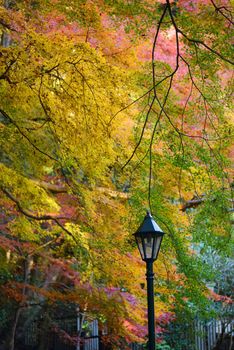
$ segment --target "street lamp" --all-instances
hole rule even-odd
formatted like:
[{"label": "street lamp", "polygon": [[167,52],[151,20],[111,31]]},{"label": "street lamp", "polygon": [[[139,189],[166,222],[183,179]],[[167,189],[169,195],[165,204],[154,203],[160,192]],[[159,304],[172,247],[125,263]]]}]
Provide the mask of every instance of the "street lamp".
[{"label": "street lamp", "polygon": [[149,210],[142,223],[134,235],[136,240],[137,245],[141,255],[142,260],[146,262],[146,268],[147,290],[148,312],[148,350],[155,350],[155,327],[154,304],[154,287],[153,283],[154,279],[153,267],[153,263],[157,258],[160,249],[161,243],[164,233],[154,220],[151,215]]}]

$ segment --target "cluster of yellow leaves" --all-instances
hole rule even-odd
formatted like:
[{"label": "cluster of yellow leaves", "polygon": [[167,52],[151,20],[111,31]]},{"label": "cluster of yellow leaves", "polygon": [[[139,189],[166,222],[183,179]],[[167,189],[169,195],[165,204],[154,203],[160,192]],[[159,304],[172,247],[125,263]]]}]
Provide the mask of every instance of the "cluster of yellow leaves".
[{"label": "cluster of yellow leaves", "polygon": [[32,211],[35,211],[38,215],[43,214],[53,213],[59,211],[59,206],[54,198],[48,195],[48,194],[43,188],[38,185],[36,185],[34,181],[21,175],[21,174],[3,164],[0,164],[0,179],[1,187],[8,190],[17,200],[24,209]]},{"label": "cluster of yellow leaves", "polygon": [[[34,33],[28,33],[22,39],[20,47],[3,49],[1,58],[2,74],[6,71],[8,66],[13,62],[7,75],[7,81],[3,81],[0,88],[2,97],[2,108],[13,120],[27,137],[37,148],[30,145],[27,139],[23,140],[25,150],[29,148],[28,152],[33,152],[40,157],[38,149],[47,154],[53,159],[76,159],[85,176],[101,178],[107,166],[115,161],[117,148],[120,144],[120,137],[117,129],[124,117],[119,115],[116,119],[112,118],[128,100],[125,90],[129,84],[129,78],[126,72],[109,65],[101,55],[86,43],[74,45],[74,41],[70,41],[65,37],[54,37],[50,39],[45,35]],[[15,130],[17,139],[19,130]],[[5,130],[6,135],[10,130]]]}]

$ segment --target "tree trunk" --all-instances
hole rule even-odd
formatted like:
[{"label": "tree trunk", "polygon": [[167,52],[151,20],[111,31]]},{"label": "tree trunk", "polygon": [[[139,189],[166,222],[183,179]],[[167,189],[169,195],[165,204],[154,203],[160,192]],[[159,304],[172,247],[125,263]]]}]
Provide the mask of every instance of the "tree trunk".
[{"label": "tree trunk", "polygon": [[18,307],[15,313],[15,315],[13,325],[12,327],[10,336],[8,344],[8,349],[10,350],[14,350],[15,346],[15,337],[17,326],[21,311],[21,307]]},{"label": "tree trunk", "polygon": [[31,267],[31,259],[32,259],[29,255],[26,260],[24,262],[24,286],[22,292],[22,302],[21,302],[16,310],[14,319],[10,334],[7,350],[14,350],[15,346],[15,339],[18,321],[23,308],[25,307],[25,301],[24,299],[26,295],[26,286],[28,279],[30,275]]}]

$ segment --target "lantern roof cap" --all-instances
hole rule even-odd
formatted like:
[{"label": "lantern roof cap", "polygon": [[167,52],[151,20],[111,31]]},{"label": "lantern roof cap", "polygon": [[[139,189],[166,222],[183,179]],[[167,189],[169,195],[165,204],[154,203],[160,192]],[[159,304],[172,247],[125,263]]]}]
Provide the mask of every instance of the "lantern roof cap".
[{"label": "lantern roof cap", "polygon": [[137,231],[136,230],[136,234],[153,233],[159,233],[163,235],[164,233],[162,230],[155,221],[152,216],[149,210],[147,210],[147,213],[142,223],[139,227]]}]

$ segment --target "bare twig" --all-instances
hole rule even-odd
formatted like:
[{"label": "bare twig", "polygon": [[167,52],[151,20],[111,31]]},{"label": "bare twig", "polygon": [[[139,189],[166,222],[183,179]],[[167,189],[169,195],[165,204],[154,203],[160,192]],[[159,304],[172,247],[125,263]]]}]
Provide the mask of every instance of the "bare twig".
[{"label": "bare twig", "polygon": [[153,105],[155,101],[155,97],[153,97],[151,103],[147,112],[147,113],[144,124],[142,128],[141,134],[137,143],[131,155],[128,159],[126,163],[122,166],[122,170],[129,164],[131,160],[134,156],[137,150],[141,143],[145,130],[148,120],[150,113],[152,109]]},{"label": "bare twig", "polygon": [[[232,12],[229,10],[224,6],[222,6],[218,7],[216,3],[212,0],[210,0],[215,9],[215,11],[219,13],[226,19],[227,19],[230,24],[234,25],[234,23],[232,19],[233,15],[232,17]],[[223,10],[227,10],[225,11],[230,14],[230,17],[226,14],[225,13]]]}]

